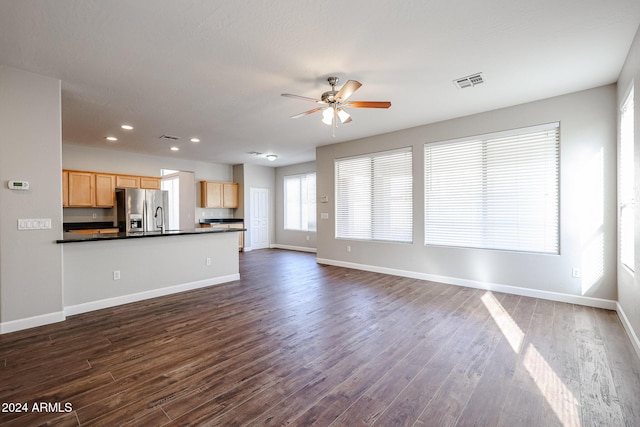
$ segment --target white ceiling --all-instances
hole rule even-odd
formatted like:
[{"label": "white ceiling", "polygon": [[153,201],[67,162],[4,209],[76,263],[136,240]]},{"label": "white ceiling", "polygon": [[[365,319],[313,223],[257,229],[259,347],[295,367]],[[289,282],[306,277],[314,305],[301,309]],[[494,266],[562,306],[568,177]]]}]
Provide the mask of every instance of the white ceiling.
[{"label": "white ceiling", "polygon": [[[636,0],[492,0],[459,2],[444,0],[365,1],[305,0],[256,1],[183,0],[0,0],[0,63],[62,80],[63,142],[220,163],[250,163],[279,166],[313,160],[317,146],[369,136],[609,84],[616,81],[640,22],[640,2]],[[335,74],[343,83],[352,78],[364,84],[349,100],[392,101],[391,109],[351,109],[352,123],[339,126],[334,139],[331,128],[321,123],[321,113],[290,120],[289,116],[314,108],[317,104],[279,96],[285,92],[316,98],[330,88],[325,79]],[[482,71],[486,83],[460,91],[452,80]],[[164,134],[178,136],[180,152],[169,152],[169,144],[158,138]],[[247,152],[275,153],[280,157],[273,163]],[[128,132],[119,129],[123,122],[136,127]],[[106,143],[108,134],[120,138],[116,143]],[[188,142],[193,135],[202,139],[200,143]]]}]

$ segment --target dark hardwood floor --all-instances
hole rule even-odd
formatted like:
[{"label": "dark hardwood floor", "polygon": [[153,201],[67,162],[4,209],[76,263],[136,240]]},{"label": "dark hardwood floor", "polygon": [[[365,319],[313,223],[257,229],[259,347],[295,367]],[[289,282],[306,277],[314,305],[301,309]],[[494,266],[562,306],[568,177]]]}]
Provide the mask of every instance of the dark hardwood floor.
[{"label": "dark hardwood floor", "polygon": [[58,425],[151,426],[166,425],[236,425],[405,426],[640,426],[640,362],[615,312],[316,264],[314,254],[274,250],[262,250],[241,254],[241,281],[74,316],[61,323],[0,336],[0,426]]}]

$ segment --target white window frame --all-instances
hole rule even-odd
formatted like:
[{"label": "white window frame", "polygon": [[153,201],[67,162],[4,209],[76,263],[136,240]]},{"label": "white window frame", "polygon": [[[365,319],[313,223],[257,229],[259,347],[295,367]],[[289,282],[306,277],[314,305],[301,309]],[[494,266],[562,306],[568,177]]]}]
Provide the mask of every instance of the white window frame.
[{"label": "white window frame", "polygon": [[620,134],[619,161],[619,240],[619,248],[620,263],[633,274],[635,270],[635,242],[634,238],[635,230],[634,218],[635,214],[635,194],[634,189],[635,185],[634,162],[635,125],[634,118],[634,87],[632,84],[620,109],[620,119],[619,130]]},{"label": "white window frame", "polygon": [[413,243],[413,166],[412,147],[402,148],[344,158],[335,159],[335,239],[342,239],[405,243]]},{"label": "white window frame", "polygon": [[[284,229],[295,231],[310,231],[315,232],[317,228],[316,211],[317,207],[316,202],[316,172],[284,176],[283,182],[284,192]],[[296,196],[298,201],[296,222],[298,226],[292,226],[292,218],[290,218],[291,213],[289,208],[290,200],[288,181],[297,181],[299,185]],[[312,176],[312,184],[309,182]]]},{"label": "white window frame", "polygon": [[559,122],[460,139],[424,144],[425,177],[424,224],[426,246],[444,246],[550,254],[560,254],[560,141]]}]

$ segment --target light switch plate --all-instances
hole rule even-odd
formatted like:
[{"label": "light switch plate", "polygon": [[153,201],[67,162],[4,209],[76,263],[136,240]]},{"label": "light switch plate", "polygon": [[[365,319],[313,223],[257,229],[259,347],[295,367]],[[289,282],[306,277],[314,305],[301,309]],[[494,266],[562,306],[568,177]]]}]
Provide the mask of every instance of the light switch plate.
[{"label": "light switch plate", "polygon": [[50,218],[43,219],[18,219],[18,230],[33,230],[52,229],[52,223]]}]

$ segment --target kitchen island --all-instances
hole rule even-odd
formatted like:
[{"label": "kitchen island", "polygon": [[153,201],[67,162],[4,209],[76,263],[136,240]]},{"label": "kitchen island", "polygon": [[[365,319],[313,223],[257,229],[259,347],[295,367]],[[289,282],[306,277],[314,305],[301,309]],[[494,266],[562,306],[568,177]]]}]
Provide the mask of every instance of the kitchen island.
[{"label": "kitchen island", "polygon": [[67,233],[57,243],[63,244],[63,303],[65,315],[72,315],[146,299],[228,282],[239,279],[239,257],[237,249],[237,233],[244,229],[223,229],[195,228],[190,230],[158,232],[89,234]]}]

